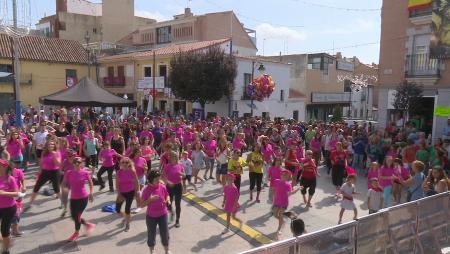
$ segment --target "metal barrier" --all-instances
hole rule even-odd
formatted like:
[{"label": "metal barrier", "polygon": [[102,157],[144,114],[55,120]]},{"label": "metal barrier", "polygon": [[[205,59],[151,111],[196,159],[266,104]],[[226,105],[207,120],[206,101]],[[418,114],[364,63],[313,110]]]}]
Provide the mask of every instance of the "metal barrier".
[{"label": "metal barrier", "polygon": [[380,212],[362,217],[355,221],[350,222],[282,241],[270,244],[241,253],[242,254],[309,254],[380,253],[391,253],[395,254],[412,253],[426,254],[442,253],[441,249],[450,246],[450,192],[440,194],[381,210]]}]

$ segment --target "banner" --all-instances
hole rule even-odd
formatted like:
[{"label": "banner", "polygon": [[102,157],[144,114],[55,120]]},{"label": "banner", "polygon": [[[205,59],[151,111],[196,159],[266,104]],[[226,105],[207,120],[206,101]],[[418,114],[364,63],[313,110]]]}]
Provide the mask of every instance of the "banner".
[{"label": "banner", "polygon": [[437,106],[435,107],[434,116],[443,117],[449,117],[450,115],[450,107],[446,106]]},{"label": "banner", "polygon": [[449,0],[433,0],[432,19],[432,34],[430,44],[430,58],[439,59],[445,59],[450,57],[450,5]]},{"label": "banner", "polygon": [[409,0],[408,6],[408,10],[410,11],[420,9],[427,8],[431,6],[432,2],[432,0]]}]

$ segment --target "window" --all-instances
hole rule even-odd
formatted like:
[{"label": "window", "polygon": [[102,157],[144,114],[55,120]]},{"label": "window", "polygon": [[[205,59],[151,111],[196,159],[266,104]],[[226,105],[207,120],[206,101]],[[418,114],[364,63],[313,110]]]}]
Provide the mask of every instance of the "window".
[{"label": "window", "polygon": [[97,32],[97,28],[93,28],[93,33],[96,34]]},{"label": "window", "polygon": [[321,67],[321,57],[313,57],[315,58],[308,59],[309,70],[310,69],[314,69],[319,70]]},{"label": "window", "polygon": [[152,68],[150,67],[144,67],[144,77],[152,77]]},{"label": "window", "polygon": [[13,69],[11,64],[0,64],[0,72],[4,72],[11,73],[13,72]]},{"label": "window", "polygon": [[167,43],[171,42],[171,27],[169,26],[165,26],[167,27],[163,27],[157,28],[157,42],[158,44]]},{"label": "window", "polygon": [[71,87],[76,84],[78,80],[77,79],[77,70],[71,69],[66,69],[66,85],[67,87]]},{"label": "window", "polygon": [[243,97],[244,101],[246,99],[250,99],[250,97],[247,93],[246,91],[247,89],[247,85],[251,83],[252,75],[249,73],[244,73],[243,88],[244,92],[243,93]]},{"label": "window", "polygon": [[165,65],[160,65],[159,68],[159,76],[162,76],[167,77],[167,66]]},{"label": "window", "polygon": [[352,92],[351,86],[352,84],[350,80],[346,79],[345,81],[344,79],[344,92]]},{"label": "window", "polygon": [[59,30],[65,31],[66,29],[66,23],[64,22],[59,22]]},{"label": "window", "polygon": [[124,73],[125,75],[124,70],[124,66],[119,66],[117,67],[118,77],[124,77],[125,76]]},{"label": "window", "polygon": [[284,101],[284,90],[280,90],[280,101]]},{"label": "window", "polygon": [[108,69],[108,77],[113,78],[114,76],[114,67],[113,66],[109,66]]}]

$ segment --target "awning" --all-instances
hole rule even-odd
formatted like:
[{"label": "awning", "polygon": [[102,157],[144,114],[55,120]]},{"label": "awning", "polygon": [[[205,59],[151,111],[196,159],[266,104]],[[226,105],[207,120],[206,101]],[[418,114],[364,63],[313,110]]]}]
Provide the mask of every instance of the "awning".
[{"label": "awning", "polygon": [[408,6],[408,10],[411,11],[420,9],[424,9],[430,7],[432,4],[432,0],[409,0]]}]

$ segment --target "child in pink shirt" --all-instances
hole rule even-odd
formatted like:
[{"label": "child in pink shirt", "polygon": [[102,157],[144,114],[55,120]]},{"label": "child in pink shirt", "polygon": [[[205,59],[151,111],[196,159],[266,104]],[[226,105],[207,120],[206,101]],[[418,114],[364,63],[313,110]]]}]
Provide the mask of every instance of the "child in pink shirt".
[{"label": "child in pink shirt", "polygon": [[299,191],[300,188],[293,190],[292,183],[291,185],[292,173],[286,169],[281,172],[281,179],[275,180],[274,183],[274,189],[275,193],[274,198],[273,214],[275,218],[277,218],[279,222],[278,227],[276,234],[277,241],[281,235],[281,229],[284,223],[283,214],[288,207],[289,203],[289,196]]},{"label": "child in pink shirt", "polygon": [[273,202],[274,185],[275,181],[280,179],[281,177],[281,171],[283,170],[281,166],[282,165],[282,161],[281,158],[277,157],[273,160],[271,167],[269,167],[268,172],[270,185],[269,194],[269,202]]},{"label": "child in pink shirt", "polygon": [[368,190],[373,188],[373,187],[371,183],[370,179],[377,178],[378,178],[379,174],[379,166],[378,162],[372,162],[369,170],[368,171]]},{"label": "child in pink shirt", "polygon": [[234,183],[235,177],[235,175],[231,174],[227,174],[226,179],[225,177],[224,193],[224,197],[223,201],[222,206],[227,215],[227,224],[225,230],[221,233],[223,234],[227,233],[229,230],[231,218],[231,216],[236,220],[240,222],[240,220],[236,217],[236,213],[239,206],[238,200],[240,195],[238,190]]}]

